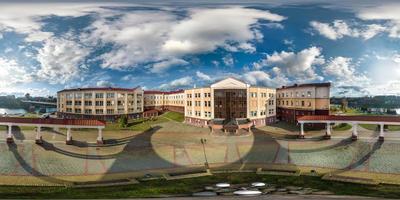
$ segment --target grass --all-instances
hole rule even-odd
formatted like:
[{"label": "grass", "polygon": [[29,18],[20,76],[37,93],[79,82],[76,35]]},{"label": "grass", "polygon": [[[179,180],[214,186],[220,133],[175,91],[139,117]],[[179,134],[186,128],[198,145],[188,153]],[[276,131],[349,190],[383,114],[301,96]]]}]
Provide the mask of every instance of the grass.
[{"label": "grass", "polygon": [[174,112],[169,112],[171,111],[167,112],[161,115],[163,117],[179,122],[183,122],[184,120],[184,115],[182,113]]},{"label": "grass", "polygon": [[145,182],[139,184],[122,186],[86,188],[42,187],[0,186],[0,196],[3,198],[19,198],[23,199],[38,198],[58,199],[65,198],[124,198],[147,197],[154,197],[166,195],[189,195],[194,192],[202,190],[205,186],[209,186],[219,182],[228,182],[232,184],[249,183],[257,181],[278,185],[278,187],[293,186],[309,187],[315,189],[333,192],[338,195],[356,195],[391,198],[400,198],[400,186],[390,185],[366,185],[338,182],[323,180],[319,177],[303,176],[286,176],[260,175],[249,173],[237,173],[233,174],[218,174],[213,176],[201,177],[197,178],[168,181],[164,180],[157,180]]},{"label": "grass", "polygon": [[153,119],[141,119],[129,120],[126,128],[121,128],[117,122],[115,123],[107,123],[105,130],[106,131],[122,130],[141,131],[145,131],[151,128],[151,126],[162,123],[167,122],[171,120],[179,122],[183,122],[184,117],[182,113],[171,112],[167,112]]},{"label": "grass", "polygon": [[[379,130],[380,127],[378,125],[372,124],[360,124],[360,126],[366,129],[371,130]],[[391,131],[400,131],[400,126],[390,125],[388,125],[388,130]]]},{"label": "grass", "polygon": [[341,123],[333,127],[333,130],[336,131],[344,131],[349,130],[353,127],[349,124],[345,123]]}]

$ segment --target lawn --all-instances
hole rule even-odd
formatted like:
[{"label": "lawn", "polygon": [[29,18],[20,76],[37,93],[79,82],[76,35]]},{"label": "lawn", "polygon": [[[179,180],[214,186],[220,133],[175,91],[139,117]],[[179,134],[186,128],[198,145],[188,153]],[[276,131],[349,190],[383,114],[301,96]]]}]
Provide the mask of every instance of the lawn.
[{"label": "lawn", "polygon": [[[360,126],[366,129],[371,130],[378,130],[381,128],[377,125],[371,124],[360,124]],[[390,131],[400,131],[400,126],[390,125],[388,127],[389,132]]]},{"label": "lawn", "polygon": [[165,118],[173,120],[179,122],[183,122],[184,120],[184,115],[182,113],[174,112],[167,112],[163,114],[162,113],[161,117],[165,117]]},{"label": "lawn", "polygon": [[285,176],[263,175],[258,175],[251,173],[237,173],[233,174],[218,174],[213,176],[201,177],[197,178],[168,181],[164,180],[155,180],[133,185],[108,187],[80,188],[50,187],[32,187],[0,186],[0,196],[3,198],[19,198],[23,199],[38,198],[64,199],[67,198],[124,198],[147,197],[154,197],[166,195],[189,195],[194,192],[202,190],[205,186],[209,186],[219,182],[228,182],[232,184],[249,183],[257,181],[278,185],[278,187],[293,186],[309,187],[315,189],[330,191],[338,195],[356,195],[380,197],[391,198],[400,198],[400,186],[390,185],[366,185],[338,182],[323,180],[319,177],[305,176]]},{"label": "lawn", "polygon": [[333,127],[333,130],[336,131],[344,131],[349,130],[353,127],[349,124],[345,123],[341,123]]}]

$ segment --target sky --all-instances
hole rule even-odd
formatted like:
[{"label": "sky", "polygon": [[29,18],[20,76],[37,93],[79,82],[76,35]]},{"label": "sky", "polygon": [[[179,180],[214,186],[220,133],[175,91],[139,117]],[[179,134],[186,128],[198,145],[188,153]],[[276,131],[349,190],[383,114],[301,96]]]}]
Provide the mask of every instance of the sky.
[{"label": "sky", "polygon": [[183,1],[56,1],[48,2],[0,1],[0,95],[7,95],[11,94],[19,96],[29,93],[33,96],[55,95],[57,91],[67,88],[88,87],[119,87],[132,88],[140,86],[147,90],[175,90],[209,85],[217,80],[227,77],[236,77],[252,85],[275,87],[297,83],[332,82],[331,96],[400,95],[400,11],[400,1],[331,1],[315,0],[299,1],[295,0],[283,1],[205,1],[193,2]]}]

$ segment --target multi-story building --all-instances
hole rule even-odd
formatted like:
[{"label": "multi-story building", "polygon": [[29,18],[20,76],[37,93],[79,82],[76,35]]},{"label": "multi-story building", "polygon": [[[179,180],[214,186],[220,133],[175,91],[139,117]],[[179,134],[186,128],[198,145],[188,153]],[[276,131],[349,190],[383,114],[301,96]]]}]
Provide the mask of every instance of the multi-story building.
[{"label": "multi-story building", "polygon": [[123,88],[108,88],[87,88],[67,89],[57,92],[57,109],[58,117],[65,118],[78,118],[91,119],[114,120],[118,118],[122,115],[126,115],[129,118],[139,118],[143,112],[144,108],[143,99],[143,90],[140,88],[129,89]]},{"label": "multi-story building", "polygon": [[175,91],[166,92],[162,91],[144,91],[144,109],[146,110],[150,110],[154,109],[156,110],[163,111],[167,110],[177,112],[184,113],[184,103],[185,101],[184,90],[179,90]]},{"label": "multi-story building", "polygon": [[330,83],[315,83],[311,84],[296,84],[292,86],[283,86],[282,88],[278,88],[276,92],[277,94],[277,115],[279,120],[285,121],[291,123],[296,123],[299,116],[310,115],[329,115],[330,103]]},{"label": "multi-story building", "polygon": [[297,123],[297,117],[307,115],[329,115],[330,95],[330,83],[303,84],[283,87],[279,89],[253,86],[234,78],[226,78],[207,87],[195,88],[168,92],[160,91],[144,91],[139,88],[130,89],[118,88],[87,88],[69,89],[58,92],[58,116],[65,118],[94,118],[108,120],[114,120],[122,115],[126,115],[130,118],[148,117],[163,111],[172,111],[184,113],[186,123],[198,126],[206,127],[211,126],[212,128],[219,127],[223,129],[226,124],[232,127],[248,129],[252,126],[262,126],[273,123],[278,119],[291,123]]},{"label": "multi-story building", "polygon": [[234,78],[228,78],[217,82],[208,87],[196,88],[185,90],[186,101],[185,108],[185,122],[191,124],[199,126],[207,126],[211,123],[215,123],[219,120],[225,120],[229,121],[231,119],[249,120],[253,126],[260,126],[276,122],[275,121],[276,115],[276,100],[275,89],[262,87],[256,87],[252,86]]}]

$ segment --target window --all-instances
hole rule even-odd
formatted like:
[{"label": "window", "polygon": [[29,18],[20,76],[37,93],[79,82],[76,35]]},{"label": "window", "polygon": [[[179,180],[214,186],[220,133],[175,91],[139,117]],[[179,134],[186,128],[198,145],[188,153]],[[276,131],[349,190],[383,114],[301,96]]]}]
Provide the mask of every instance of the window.
[{"label": "window", "polygon": [[92,98],[92,93],[85,93],[84,96],[85,99],[89,99]]},{"label": "window", "polygon": [[66,101],[66,105],[68,106],[72,105],[72,101]]},{"label": "window", "polygon": [[75,113],[81,113],[81,109],[75,109]]},{"label": "window", "polygon": [[104,96],[104,94],[102,93],[96,93],[95,96],[95,98],[103,98]]},{"label": "window", "polygon": [[114,101],[107,101],[106,104],[108,106],[113,106],[114,105]]},{"label": "window", "polygon": [[307,91],[307,97],[311,97],[311,91]]},{"label": "window", "polygon": [[72,108],[66,108],[66,112],[72,112]]},{"label": "window", "polygon": [[107,109],[107,114],[114,114],[114,109]]},{"label": "window", "polygon": [[103,114],[103,109],[97,109],[95,110],[96,114]]},{"label": "window", "polygon": [[86,101],[84,102],[85,106],[92,106],[92,101]]},{"label": "window", "polygon": [[92,110],[90,109],[85,109],[85,114],[92,114]]},{"label": "window", "polygon": [[76,101],[75,100],[74,105],[79,106],[83,105],[82,104],[82,102],[80,101]]},{"label": "window", "polygon": [[73,94],[66,94],[66,99],[72,99],[73,98]]},{"label": "window", "polygon": [[81,99],[82,97],[82,93],[75,93],[75,98],[77,99]]},{"label": "window", "polygon": [[106,97],[109,98],[114,98],[115,97],[115,93],[107,93]]},{"label": "window", "polygon": [[117,95],[118,98],[124,98],[125,96],[125,94],[119,93]]},{"label": "window", "polygon": [[308,103],[308,107],[311,107],[312,105],[313,104],[309,101]]},{"label": "window", "polygon": [[118,106],[124,106],[124,102],[122,101],[118,101]]},{"label": "window", "polygon": [[303,101],[301,101],[301,106],[304,107],[305,106],[305,102]]},{"label": "window", "polygon": [[103,106],[103,104],[104,106],[103,101],[96,101],[95,104],[97,106]]}]

